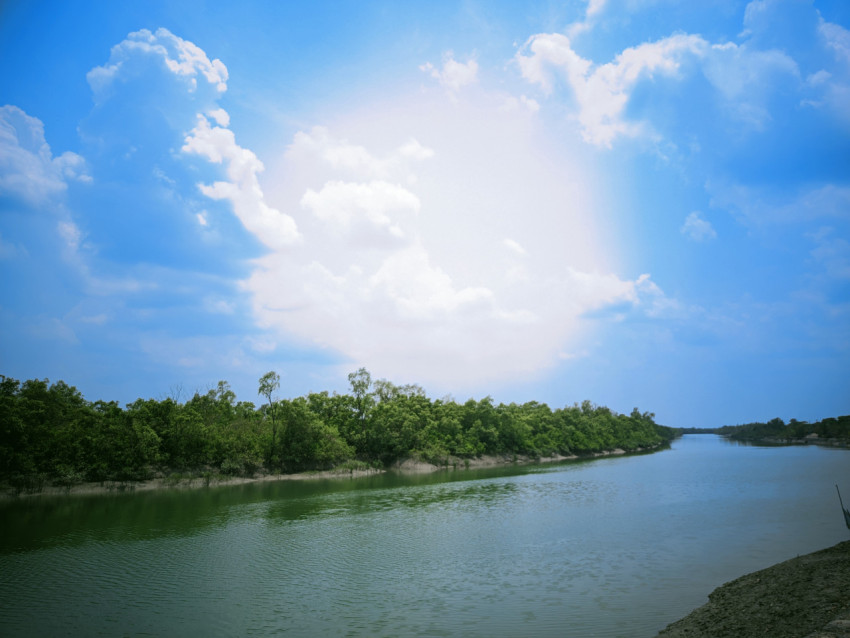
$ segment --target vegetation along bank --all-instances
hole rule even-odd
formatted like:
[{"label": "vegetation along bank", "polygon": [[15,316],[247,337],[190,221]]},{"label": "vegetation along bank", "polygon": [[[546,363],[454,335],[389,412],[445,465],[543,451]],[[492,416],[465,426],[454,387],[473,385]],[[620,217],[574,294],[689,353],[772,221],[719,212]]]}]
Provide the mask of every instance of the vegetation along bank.
[{"label": "vegetation along bank", "polygon": [[616,450],[633,451],[661,446],[673,439],[679,431],[655,423],[653,414],[635,409],[627,416],[588,402],[553,410],[544,403],[495,404],[490,397],[458,403],[450,399],[430,399],[419,385],[399,386],[385,380],[374,381],[364,368],[349,375],[350,394],[321,392],[291,399],[276,399],[280,377],[271,371],[259,380],[260,405],[238,400],[226,382],[220,381],[215,389],[181,403],[173,398],[138,400],[123,407],[116,402],[86,400],[77,389],[61,381],[31,380],[22,382],[0,375],[0,484],[7,493],[34,493],[52,486],[69,488],[83,483],[132,482],[190,476],[212,479],[327,470],[360,471],[387,467],[408,460],[441,466],[460,463],[476,464],[484,457],[536,459],[592,455]]}]

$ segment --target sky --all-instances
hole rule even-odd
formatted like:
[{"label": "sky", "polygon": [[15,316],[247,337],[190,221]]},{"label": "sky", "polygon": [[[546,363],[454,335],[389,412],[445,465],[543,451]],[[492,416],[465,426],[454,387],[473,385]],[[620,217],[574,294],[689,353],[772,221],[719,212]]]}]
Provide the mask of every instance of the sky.
[{"label": "sky", "polygon": [[90,400],[185,399],[227,380],[240,400],[257,402],[258,378],[271,369],[281,374],[281,398],[322,391],[348,392],[347,374],[365,366],[374,378],[421,385],[432,398],[540,401],[557,408],[588,400],[626,414],[635,407],[674,427],[710,427],[779,418],[811,421],[850,413],[850,4],[842,0],[668,0],[253,2],[6,1],[0,9],[0,375],[66,381]]}]

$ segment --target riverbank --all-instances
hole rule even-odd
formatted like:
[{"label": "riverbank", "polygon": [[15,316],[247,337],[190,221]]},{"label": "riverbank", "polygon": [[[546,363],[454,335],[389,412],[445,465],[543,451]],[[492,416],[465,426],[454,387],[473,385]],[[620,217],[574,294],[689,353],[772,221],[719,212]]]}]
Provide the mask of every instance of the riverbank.
[{"label": "riverbank", "polygon": [[[626,450],[618,448],[616,449],[580,456],[576,455],[554,455],[547,457],[532,457],[525,455],[507,455],[501,456],[487,455],[470,459],[464,459],[456,457],[450,457],[442,464],[437,465],[430,462],[410,458],[392,465],[390,470],[406,473],[430,473],[445,470],[457,470],[483,468],[510,465],[524,465],[546,463],[552,463],[628,454]],[[635,453],[649,451],[656,448],[647,448],[631,451]]]},{"label": "riverbank", "polygon": [[709,602],[661,631],[657,636],[665,638],[746,638],[768,636],[775,638],[850,638],[850,540],[829,548],[789,560],[760,571],[749,574],[718,587],[709,596]]},{"label": "riverbank", "polygon": [[287,474],[259,474],[252,477],[234,477],[207,472],[194,475],[174,475],[139,481],[109,481],[71,485],[46,485],[37,490],[19,491],[9,486],[0,486],[0,499],[35,497],[42,496],[89,495],[172,489],[192,489],[274,481],[337,479],[354,479],[390,471],[408,474],[420,474],[441,471],[452,471],[513,465],[525,465],[560,462],[646,452],[657,448],[643,448],[628,452],[622,449],[617,449],[579,456],[554,455],[550,457],[533,457],[522,455],[485,456],[468,459],[450,457],[441,465],[410,458],[394,464],[389,468],[338,468],[322,471],[315,471]]}]

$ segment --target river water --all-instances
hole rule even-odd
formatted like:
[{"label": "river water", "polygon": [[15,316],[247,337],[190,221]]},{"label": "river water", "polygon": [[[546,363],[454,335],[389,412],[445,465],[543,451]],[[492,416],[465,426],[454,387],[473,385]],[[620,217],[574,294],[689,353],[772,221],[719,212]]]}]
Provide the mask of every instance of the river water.
[{"label": "river water", "polygon": [[351,480],[287,481],[193,490],[25,499],[0,504],[0,635],[7,636],[556,636],[650,636],[704,602],[712,589],[740,575],[848,539],[834,485],[843,485],[850,501],[850,451],[812,447],[759,447],[734,444],[714,435],[686,435],[662,452],[553,465],[449,472],[423,476],[383,475]]}]

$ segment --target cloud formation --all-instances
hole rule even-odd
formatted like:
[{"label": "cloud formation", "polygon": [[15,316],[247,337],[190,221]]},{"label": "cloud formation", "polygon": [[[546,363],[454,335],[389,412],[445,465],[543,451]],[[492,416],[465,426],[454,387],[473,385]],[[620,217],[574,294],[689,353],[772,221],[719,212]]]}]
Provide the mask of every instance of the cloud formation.
[{"label": "cloud formation", "polygon": [[[461,389],[541,372],[581,349],[579,339],[587,333],[589,312],[617,304],[648,316],[664,295],[646,274],[630,282],[610,272],[595,224],[590,185],[578,159],[541,152],[532,111],[504,109],[504,95],[485,93],[469,99],[434,91],[418,95],[393,119],[354,113],[334,124],[297,133],[283,158],[269,176],[272,183],[286,184],[268,195],[282,209],[304,211],[297,219],[304,243],[260,258],[245,286],[253,295],[255,313],[261,325],[287,339],[296,338],[337,354],[345,368],[364,365],[380,376],[416,380],[432,387]],[[362,141],[383,139],[383,153]],[[499,131],[499,153],[493,153],[493,131]],[[342,131],[355,131],[359,137],[356,143]]]},{"label": "cloud formation", "polygon": [[428,62],[420,66],[420,70],[425,72],[435,79],[444,87],[452,92],[456,92],[465,86],[475,83],[477,81],[478,65],[475,59],[470,59],[465,63],[455,61],[453,52],[447,52],[443,58],[443,64],[441,69],[436,68],[432,63]]},{"label": "cloud formation", "polygon": [[331,181],[326,183],[319,192],[309,189],[305,193],[300,202],[302,207],[311,211],[317,218],[330,225],[332,231],[344,233],[352,232],[356,227],[365,227],[363,234],[377,233],[390,235],[398,239],[404,239],[404,232],[400,224],[392,219],[398,215],[415,215],[421,207],[421,202],[412,192],[398,185],[383,181],[376,180],[366,183]]},{"label": "cloud formation", "polygon": [[43,123],[37,118],[31,116],[16,106],[7,105],[0,108],[0,194],[21,198],[31,205],[40,205],[65,192],[69,180],[91,182],[91,177],[87,174],[85,161],[83,157],[68,150],[55,158],[45,139]]},{"label": "cloud formation", "polygon": [[174,74],[185,79],[189,90],[193,92],[198,88],[197,78],[201,77],[219,93],[223,93],[227,88],[228,70],[219,59],[211,59],[196,45],[175,35],[165,28],[158,28],[155,32],[145,29],[130,33],[126,39],[112,48],[109,61],[104,65],[95,67],[86,75],[97,102],[110,94],[111,86],[123,76],[137,72],[137,68],[131,71],[128,67],[137,66],[139,58],[151,57],[160,61]]},{"label": "cloud formation", "polygon": [[710,222],[702,218],[699,211],[693,211],[687,217],[680,231],[690,239],[697,242],[702,242],[716,239],[717,234]]},{"label": "cloud formation", "polygon": [[[589,397],[626,410],[639,402],[687,415],[694,426],[744,407],[743,418],[769,418],[780,394],[788,411],[799,405],[822,406],[839,394],[850,347],[847,294],[850,127],[850,32],[833,6],[793,0],[757,0],[733,10],[653,0],[585,0],[552,7],[545,2],[484,4],[460,11],[423,11],[404,3],[352,4],[329,21],[321,6],[294,11],[290,3],[266,3],[251,12],[225,10],[192,26],[191,42],[165,29],[138,30],[104,48],[96,24],[123,24],[141,15],[120,3],[50,13],[22,4],[15,12],[39,28],[21,30],[8,23],[0,42],[7,73],[6,96],[19,105],[0,109],[0,255],[6,276],[2,304],[3,359],[17,376],[100,377],[92,396],[107,396],[123,377],[122,400],[137,392],[156,394],[175,379],[197,386],[227,377],[250,399],[258,373],[275,368],[290,378],[287,392],[345,388],[345,373],[365,364],[377,376],[423,383],[431,390],[558,401]],[[147,4],[144,24],[170,24],[174,18],[161,4]],[[771,371],[760,395],[747,386]]]},{"label": "cloud formation", "polygon": [[683,57],[690,55],[701,55],[708,45],[701,37],[693,35],[676,35],[654,42],[628,48],[616,56],[613,62],[594,67],[593,63],[576,53],[569,38],[561,34],[540,34],[531,37],[515,57],[524,79],[540,86],[547,95],[552,93],[556,78],[567,83],[577,104],[577,117],[585,140],[592,144],[610,148],[614,140],[619,136],[636,137],[645,131],[642,123],[629,121],[625,116],[626,107],[632,90],[639,80],[652,78],[657,75],[673,75],[677,73]]},{"label": "cloud formation", "polygon": [[[198,188],[206,196],[215,200],[228,200],[231,204],[234,212],[246,229],[272,249],[282,249],[297,241],[299,236],[295,221],[291,217],[267,205],[257,176],[265,167],[253,152],[238,145],[232,131],[222,126],[212,126],[205,115],[198,113],[196,126],[187,136],[181,150],[186,153],[199,155],[216,164],[224,164],[229,181],[216,181],[212,184],[199,184]],[[224,110],[220,109],[215,112],[217,122],[228,122],[229,118]]]},{"label": "cloud formation", "polygon": [[[514,58],[524,79],[540,87],[545,95],[551,96],[559,86],[565,86],[574,104],[575,116],[586,142],[609,149],[618,138],[658,137],[655,123],[650,119],[636,119],[628,114],[630,102],[637,86],[664,78],[680,81],[686,76],[694,77],[701,75],[708,81],[724,104],[727,115],[759,130],[771,119],[768,103],[771,95],[790,80],[799,83],[800,71],[796,62],[786,53],[777,49],[761,49],[746,42],[739,44],[728,42],[712,44],[700,35],[681,33],[623,49],[611,62],[597,64],[576,52],[572,38],[589,28],[589,23],[578,23],[583,28],[569,31],[571,36],[558,33],[544,33],[531,36]],[[828,29],[834,42],[844,42],[840,36]]]}]

